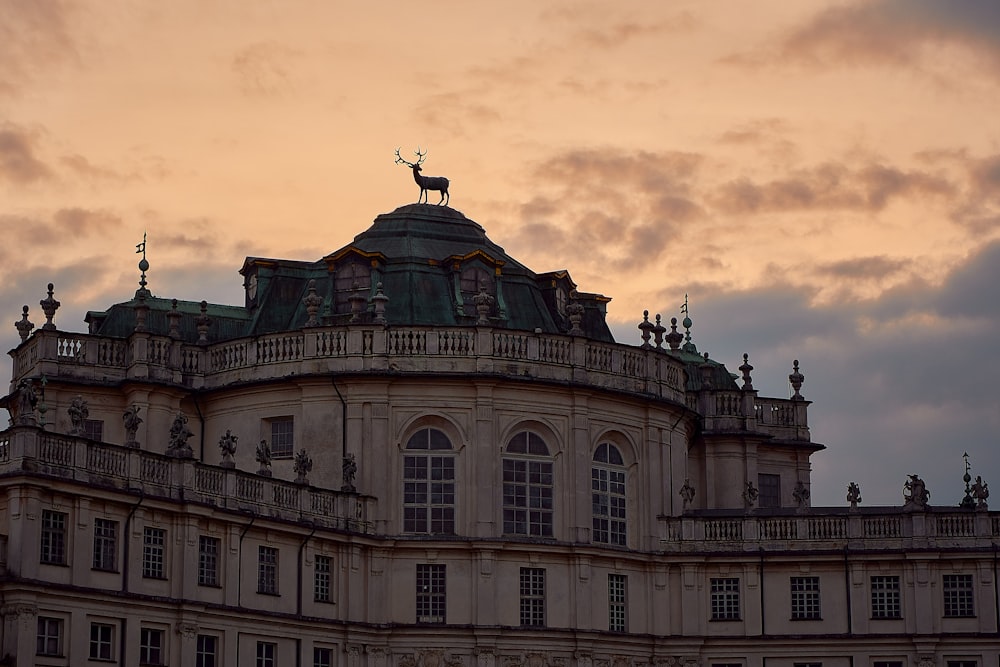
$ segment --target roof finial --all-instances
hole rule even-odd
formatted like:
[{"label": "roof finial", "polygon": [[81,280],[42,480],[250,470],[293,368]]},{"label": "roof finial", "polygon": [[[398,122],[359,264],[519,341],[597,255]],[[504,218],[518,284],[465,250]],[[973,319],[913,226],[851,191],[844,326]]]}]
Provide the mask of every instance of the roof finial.
[{"label": "roof finial", "polygon": [[965,471],[963,476],[963,480],[965,484],[965,494],[959,505],[960,507],[970,509],[974,508],[976,504],[973,498],[971,484],[972,478],[970,471],[969,455],[966,451],[963,455],[965,466]]},{"label": "roof finial", "polygon": [[693,323],[689,315],[689,311],[688,294],[686,293],[683,305],[681,307],[680,312],[684,314],[685,316],[681,323],[685,330],[685,342],[681,349],[686,352],[697,353],[697,349],[692,340],[690,329]]},{"label": "roof finial", "polygon": [[136,244],[136,254],[142,254],[142,258],[138,264],[141,274],[139,284],[139,290],[135,293],[137,298],[141,294],[147,296],[152,296],[147,287],[146,272],[149,268],[149,264],[146,258],[146,233],[144,230],[143,240],[140,244]]}]

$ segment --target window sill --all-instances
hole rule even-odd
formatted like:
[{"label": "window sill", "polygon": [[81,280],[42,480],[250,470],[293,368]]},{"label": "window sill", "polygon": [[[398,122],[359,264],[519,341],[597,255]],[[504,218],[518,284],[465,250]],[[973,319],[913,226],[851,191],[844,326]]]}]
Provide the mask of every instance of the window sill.
[{"label": "window sill", "polygon": [[220,584],[216,583],[203,583],[199,582],[198,585],[200,587],[217,589],[221,589],[224,587]]},{"label": "window sill", "polygon": [[794,617],[789,619],[790,622],[799,622],[820,621],[824,620],[819,615],[814,617]]},{"label": "window sill", "polygon": [[66,562],[44,561],[39,561],[40,566],[41,565],[59,567],[69,567],[69,564]]},{"label": "window sill", "polygon": [[870,620],[873,621],[899,621],[904,619],[901,615],[900,616],[890,617],[886,616],[880,617],[871,617]]},{"label": "window sill", "polygon": [[950,615],[946,614],[941,618],[948,619],[973,619],[978,617],[974,614]]},{"label": "window sill", "polygon": [[156,576],[144,574],[142,576],[143,579],[162,581],[168,581],[168,578],[165,576]]},{"label": "window sill", "polygon": [[96,572],[100,572],[112,574],[120,574],[120,571],[117,569],[110,569],[98,567],[91,567],[92,571]]},{"label": "window sill", "polygon": [[258,590],[256,594],[263,595],[274,597],[280,597],[280,593],[279,593],[275,591],[264,591]]},{"label": "window sill", "polygon": [[743,618],[713,618],[709,619],[709,623],[723,623],[742,622]]}]

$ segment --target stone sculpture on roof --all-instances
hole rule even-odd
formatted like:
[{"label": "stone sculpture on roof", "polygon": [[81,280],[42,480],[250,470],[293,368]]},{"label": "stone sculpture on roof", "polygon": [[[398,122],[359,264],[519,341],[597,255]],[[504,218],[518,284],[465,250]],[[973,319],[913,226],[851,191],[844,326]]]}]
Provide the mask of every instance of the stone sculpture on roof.
[{"label": "stone sculpture on roof", "polygon": [[415,152],[418,158],[417,162],[413,163],[407,161],[400,156],[400,150],[398,147],[395,152],[397,164],[404,164],[412,169],[415,182],[420,186],[421,190],[417,203],[427,203],[428,190],[438,191],[441,192],[441,199],[438,204],[447,206],[450,199],[448,190],[449,186],[449,180],[444,177],[428,177],[421,174],[421,166],[426,156],[426,152],[421,152],[419,148]]}]

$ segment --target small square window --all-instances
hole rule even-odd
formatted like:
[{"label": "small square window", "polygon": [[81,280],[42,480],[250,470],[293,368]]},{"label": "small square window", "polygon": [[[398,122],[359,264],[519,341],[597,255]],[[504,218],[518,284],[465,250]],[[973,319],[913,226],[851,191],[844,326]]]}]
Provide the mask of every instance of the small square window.
[{"label": "small square window", "polygon": [[294,417],[278,417],[266,420],[270,433],[270,445],[272,458],[281,458],[292,457],[294,453]]},{"label": "small square window", "polygon": [[89,656],[91,660],[99,660],[110,661],[114,659],[114,634],[115,626],[108,623],[93,622],[90,627]]},{"label": "small square window", "polygon": [[164,640],[165,634],[163,630],[143,627],[140,631],[139,664],[145,666],[159,666],[164,664]]},{"label": "small square window", "polygon": [[82,424],[83,432],[83,437],[96,441],[103,441],[103,420],[84,419]]},{"label": "small square window", "polygon": [[37,619],[36,654],[42,656],[63,656],[63,647],[62,643],[63,635],[63,620],[59,618],[40,616]]}]

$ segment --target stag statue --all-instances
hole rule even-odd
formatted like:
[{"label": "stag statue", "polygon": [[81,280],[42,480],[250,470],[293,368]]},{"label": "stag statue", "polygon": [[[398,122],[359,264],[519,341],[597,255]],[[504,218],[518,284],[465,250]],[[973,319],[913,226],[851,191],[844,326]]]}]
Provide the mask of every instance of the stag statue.
[{"label": "stag statue", "polygon": [[415,182],[419,185],[421,189],[420,196],[417,203],[427,203],[428,190],[441,191],[441,199],[437,205],[446,204],[451,200],[448,192],[449,184],[449,180],[444,177],[430,177],[422,175],[420,166],[423,162],[427,152],[421,152],[419,148],[415,153],[418,159],[415,163],[408,162],[400,156],[400,150],[398,147],[395,152],[397,164],[404,164],[412,169]]}]

